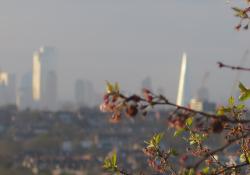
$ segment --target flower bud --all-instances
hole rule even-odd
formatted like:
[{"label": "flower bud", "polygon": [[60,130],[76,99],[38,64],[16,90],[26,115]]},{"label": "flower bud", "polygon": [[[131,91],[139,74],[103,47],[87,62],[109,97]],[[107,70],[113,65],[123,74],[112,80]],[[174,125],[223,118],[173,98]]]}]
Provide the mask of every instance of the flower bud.
[{"label": "flower bud", "polygon": [[136,115],[138,111],[137,107],[133,105],[131,105],[127,107],[125,112],[128,117],[132,117],[136,116]]}]

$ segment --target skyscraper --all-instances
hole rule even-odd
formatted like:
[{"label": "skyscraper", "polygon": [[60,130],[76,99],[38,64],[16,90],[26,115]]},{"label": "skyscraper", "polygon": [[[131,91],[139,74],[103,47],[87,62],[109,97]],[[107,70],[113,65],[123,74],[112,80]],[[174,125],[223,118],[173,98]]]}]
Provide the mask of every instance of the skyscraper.
[{"label": "skyscraper", "polygon": [[8,72],[0,71],[0,105],[16,105],[16,79],[15,75],[7,73]]},{"label": "skyscraper", "polygon": [[186,83],[187,67],[187,57],[186,53],[183,53],[182,57],[182,61],[181,66],[179,82],[177,98],[176,104],[179,105],[187,105],[187,103],[188,99],[186,98],[187,94],[186,89]]},{"label": "skyscraper", "polygon": [[35,52],[33,56],[33,68],[32,85],[32,96],[34,101],[40,101],[41,99],[41,60],[39,52]]},{"label": "skyscraper", "polygon": [[85,89],[85,85],[83,80],[79,79],[77,81],[76,79],[75,88],[75,96],[76,104],[78,107],[82,107],[86,105],[85,102],[85,95],[84,93]]},{"label": "skyscraper", "polygon": [[75,99],[78,107],[82,107],[84,106],[91,107],[95,105],[96,105],[95,98],[96,95],[94,89],[92,82],[88,80],[84,80],[78,79],[75,84]]},{"label": "skyscraper", "polygon": [[56,103],[57,85],[57,80],[55,64],[56,61],[55,56],[55,49],[51,47],[41,47],[39,50],[34,53],[33,58],[33,62],[32,83],[32,95],[34,102],[36,102],[37,106],[36,107],[44,109],[51,109],[52,106],[56,106],[57,105],[51,103]]},{"label": "skyscraper", "polygon": [[24,109],[32,107],[33,102],[32,101],[33,97],[32,90],[32,79],[33,77],[31,72],[28,72],[23,75],[23,76],[20,83],[20,88],[19,90],[17,104],[20,109]]},{"label": "skyscraper", "polygon": [[43,105],[44,109],[52,110],[56,110],[57,108],[57,76],[55,72],[56,71],[51,71],[48,73],[47,82],[46,80],[46,85],[44,97],[44,103]]}]

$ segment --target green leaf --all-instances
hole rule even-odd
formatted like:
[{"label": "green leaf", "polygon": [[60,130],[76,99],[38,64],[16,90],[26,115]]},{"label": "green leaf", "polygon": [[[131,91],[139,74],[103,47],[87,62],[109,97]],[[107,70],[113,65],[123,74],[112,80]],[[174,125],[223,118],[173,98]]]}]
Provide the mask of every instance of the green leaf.
[{"label": "green leaf", "polygon": [[111,158],[112,162],[113,167],[116,167],[117,165],[117,155],[115,151],[112,156],[112,160]]},{"label": "green leaf", "polygon": [[225,113],[223,105],[222,107],[218,108],[216,114],[219,115],[224,115]]},{"label": "green leaf", "polygon": [[118,93],[119,93],[119,88],[120,90],[119,84],[116,82],[114,85],[114,91]]},{"label": "green leaf", "polygon": [[174,137],[179,136],[186,130],[183,128],[180,129],[175,131],[174,133]]},{"label": "green leaf", "polygon": [[237,110],[242,110],[246,107],[245,106],[244,104],[240,104],[236,106]]},{"label": "green leaf", "polygon": [[116,152],[113,152],[112,156],[106,157],[103,163],[103,168],[110,171],[115,171],[113,172],[117,171],[117,156]]},{"label": "green leaf", "polygon": [[210,169],[209,167],[206,167],[202,169],[202,171],[204,174],[208,174]]},{"label": "green leaf", "polygon": [[178,156],[178,152],[174,149],[172,147],[169,151],[170,154],[174,156]]},{"label": "green leaf", "polygon": [[234,106],[235,101],[234,97],[231,96],[228,100],[228,104],[231,106]]},{"label": "green leaf", "polygon": [[195,173],[194,169],[190,169],[188,172],[188,175],[194,175]]},{"label": "green leaf", "polygon": [[239,101],[245,101],[249,99],[250,97],[250,92],[248,89],[248,91],[241,93],[239,97]]},{"label": "green leaf", "polygon": [[158,134],[155,136],[155,142],[158,146],[161,141],[164,135],[164,133],[162,132]]},{"label": "green leaf", "polygon": [[243,11],[243,10],[237,7],[232,7],[232,8],[235,12],[239,12]]},{"label": "green leaf", "polygon": [[106,81],[106,92],[108,93],[112,93],[114,91],[114,87],[110,82]]},{"label": "green leaf", "polygon": [[186,125],[189,126],[191,126],[193,123],[193,117],[189,117],[186,121]]},{"label": "green leaf", "polygon": [[245,156],[245,153],[242,153],[240,156],[240,162],[246,162],[246,156],[247,158],[248,162],[250,162],[250,153],[246,153],[246,154]]},{"label": "green leaf", "polygon": [[247,89],[240,81],[239,85],[240,91],[243,92],[247,91]]},{"label": "green leaf", "polygon": [[191,142],[190,140],[190,145],[194,145],[196,143],[193,139]]},{"label": "green leaf", "polygon": [[249,99],[250,97],[250,89],[247,89],[240,81],[239,85],[240,91],[241,95],[240,93],[239,100],[241,101],[245,101]]},{"label": "green leaf", "polygon": [[157,134],[155,134],[147,143],[145,140],[145,142],[147,145],[147,147],[155,148],[159,147],[159,145],[164,135],[164,133],[162,132]]},{"label": "green leaf", "polygon": [[232,111],[232,108],[230,107],[226,107],[222,106],[218,108],[216,114],[219,115],[225,115],[225,113],[228,113]]}]

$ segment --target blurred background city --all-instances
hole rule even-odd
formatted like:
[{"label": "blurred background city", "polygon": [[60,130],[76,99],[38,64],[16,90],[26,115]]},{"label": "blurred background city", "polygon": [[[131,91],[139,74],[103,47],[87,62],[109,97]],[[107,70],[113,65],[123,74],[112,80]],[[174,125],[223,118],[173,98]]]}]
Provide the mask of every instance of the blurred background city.
[{"label": "blurred background city", "polygon": [[[171,112],[172,108],[156,108],[146,118],[139,116],[134,119],[123,120],[115,124],[109,121],[109,114],[99,113],[99,108],[105,88],[105,81],[119,82],[124,93],[130,95],[141,92],[141,88],[146,88],[158,94],[162,94],[172,101],[180,105],[188,106],[192,109],[214,113],[217,107],[226,103],[229,96],[238,96],[237,83],[243,80],[247,86],[249,76],[247,74],[217,69],[216,61],[222,61],[230,64],[250,67],[250,55],[248,49],[244,46],[250,46],[250,39],[248,34],[235,32],[232,27],[236,21],[232,16],[230,5],[224,1],[211,0],[207,1],[198,1],[160,0],[156,2],[146,0],[130,1],[72,0],[39,1],[27,0],[20,1],[16,0],[5,1],[0,0],[0,132],[0,174],[7,175],[51,174],[56,175],[65,173],[78,175],[93,174],[105,174],[102,169],[102,162],[106,155],[114,149],[121,153],[120,158],[125,166],[133,170],[139,170],[145,168],[146,162],[141,150],[145,141],[156,132],[164,131],[168,133],[165,145],[185,144],[180,140],[171,138],[172,131],[166,128],[166,116]],[[218,144],[220,139],[216,137]]]}]

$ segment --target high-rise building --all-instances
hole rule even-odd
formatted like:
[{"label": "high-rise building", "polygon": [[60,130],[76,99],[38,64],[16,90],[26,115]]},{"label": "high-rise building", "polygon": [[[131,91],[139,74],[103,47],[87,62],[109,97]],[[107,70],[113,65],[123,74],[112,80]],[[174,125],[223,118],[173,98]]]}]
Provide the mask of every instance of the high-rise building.
[{"label": "high-rise building", "polygon": [[8,79],[8,87],[7,102],[5,103],[15,105],[17,104],[17,89],[16,80],[16,76],[13,74],[9,74]]},{"label": "high-rise building", "polygon": [[86,106],[90,107],[96,105],[95,102],[96,96],[92,82],[88,80],[84,80],[78,79],[75,84],[75,99],[78,107]]},{"label": "high-rise building", "polygon": [[33,58],[33,62],[32,83],[32,96],[37,108],[44,109],[51,109],[55,107],[56,106],[57,84],[57,80],[55,64],[56,60],[55,55],[55,49],[51,47],[41,47],[39,50],[34,53]]},{"label": "high-rise building", "polygon": [[56,110],[57,108],[57,76],[55,72],[56,71],[51,71],[48,73],[47,82],[46,80],[46,85],[44,97],[44,101],[45,103],[43,105],[45,109],[52,110]]},{"label": "high-rise building", "polygon": [[84,82],[85,81],[78,79],[75,84],[75,96],[76,104],[78,107],[82,107],[82,106],[86,105],[85,102],[85,97],[84,92],[85,88],[84,86]]},{"label": "high-rise building", "polygon": [[186,81],[187,75],[187,57],[186,53],[183,53],[182,58],[181,68],[180,73],[179,82],[177,98],[176,104],[179,105],[184,106],[182,105],[186,106],[188,104],[189,100],[188,98],[187,100],[187,95],[188,95],[186,82],[187,80]]},{"label": "high-rise building", "polygon": [[33,100],[36,101],[40,101],[41,99],[41,60],[40,55],[37,51],[35,54],[34,52],[33,59],[33,68],[32,85],[32,92]]},{"label": "high-rise building", "polygon": [[0,85],[2,85],[7,86],[8,84],[8,73],[6,72],[1,71],[0,74]]},{"label": "high-rise building", "polygon": [[0,74],[0,105],[16,105],[16,80],[15,75],[7,73],[8,72],[1,71]]},{"label": "high-rise building", "polygon": [[20,85],[17,101],[17,104],[20,109],[24,109],[29,108],[33,106],[32,89],[32,73],[30,72],[26,73],[25,73],[21,80]]}]

